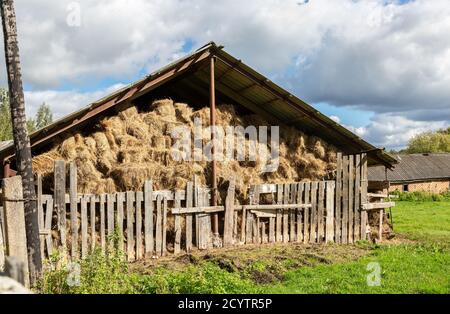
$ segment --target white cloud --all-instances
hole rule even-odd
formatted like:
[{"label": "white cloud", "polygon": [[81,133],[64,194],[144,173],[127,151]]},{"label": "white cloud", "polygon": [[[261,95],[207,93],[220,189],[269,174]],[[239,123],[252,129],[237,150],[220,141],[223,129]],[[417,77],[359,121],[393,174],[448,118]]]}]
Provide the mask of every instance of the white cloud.
[{"label": "white cloud", "polygon": [[[227,50],[295,92],[299,96],[310,102],[326,102],[339,106],[352,106],[380,114],[365,128],[353,129],[357,133],[381,144],[403,142],[415,131],[450,123],[450,35],[450,8],[448,0],[417,0],[398,6],[399,1],[373,0],[362,1],[348,0],[312,0],[308,1],[290,0],[245,1],[237,0],[216,1],[202,0],[80,0],[81,27],[67,26],[68,6],[73,0],[16,1],[18,25],[24,80],[28,88],[27,99],[32,108],[46,100],[60,116],[84,105],[93,98],[99,98],[104,91],[81,93],[74,91],[54,91],[69,86],[87,87],[105,80],[129,81],[143,70],[149,72],[182,55],[184,43],[188,40],[198,46],[212,40],[225,45]],[[383,123],[392,127],[383,130]],[[6,84],[4,74],[0,82]],[[4,68],[3,57],[0,66]]]}]

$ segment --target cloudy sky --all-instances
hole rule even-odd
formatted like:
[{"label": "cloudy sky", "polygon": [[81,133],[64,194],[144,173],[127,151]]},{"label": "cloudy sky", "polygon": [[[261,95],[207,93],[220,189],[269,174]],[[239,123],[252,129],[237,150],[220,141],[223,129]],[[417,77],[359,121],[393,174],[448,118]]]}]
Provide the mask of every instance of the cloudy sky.
[{"label": "cloudy sky", "polygon": [[[94,101],[114,90],[141,77],[212,40],[225,46],[226,50],[377,146],[400,149],[418,132],[450,126],[450,0],[256,0],[252,1],[232,0],[221,1],[199,0],[83,0],[77,1],[55,0],[15,0],[28,115],[34,114],[38,105],[45,101],[51,106],[56,116],[60,117]],[[6,77],[4,69],[0,78],[0,85],[6,86]],[[3,57],[0,68],[5,69]]]}]

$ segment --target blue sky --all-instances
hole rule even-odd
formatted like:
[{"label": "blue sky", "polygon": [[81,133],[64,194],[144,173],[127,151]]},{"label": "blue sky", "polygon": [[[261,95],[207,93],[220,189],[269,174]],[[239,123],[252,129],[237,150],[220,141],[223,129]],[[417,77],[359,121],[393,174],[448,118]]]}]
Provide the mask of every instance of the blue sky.
[{"label": "blue sky", "polygon": [[[416,133],[447,127],[450,123],[450,36],[450,7],[447,0],[388,1],[384,0],[320,0],[300,1],[296,0],[226,1],[190,0],[82,0],[78,1],[54,0],[16,0],[16,6],[21,56],[28,114],[33,115],[41,102],[47,102],[58,118],[86,105],[125,85],[138,79],[210,41],[223,44],[227,51],[375,145],[390,148],[403,148]],[[2,76],[0,84],[6,86],[6,77]]]}]

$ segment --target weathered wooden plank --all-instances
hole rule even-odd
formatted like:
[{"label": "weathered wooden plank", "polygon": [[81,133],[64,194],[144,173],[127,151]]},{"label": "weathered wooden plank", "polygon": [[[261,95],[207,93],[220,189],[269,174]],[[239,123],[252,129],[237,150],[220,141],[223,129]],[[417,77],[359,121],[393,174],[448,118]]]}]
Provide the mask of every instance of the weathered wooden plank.
[{"label": "weathered wooden plank", "polygon": [[125,252],[124,241],[124,211],[124,207],[125,193],[123,192],[118,192],[116,195],[116,207],[117,211],[116,216],[116,226],[119,234],[118,241],[118,247],[124,250]]},{"label": "weathered wooden plank", "polygon": [[134,214],[134,209],[133,205],[135,200],[135,193],[131,191],[127,191],[126,194],[126,223],[127,227],[126,231],[127,237],[126,242],[127,240],[127,260],[130,261],[134,261],[135,259],[135,252],[134,229],[134,218],[133,220]]},{"label": "weathered wooden plank", "polygon": [[318,182],[312,182],[311,185],[311,203],[312,205],[310,215],[310,230],[309,239],[310,243],[314,243],[317,242],[317,223],[318,225],[317,208],[318,204],[317,200]]},{"label": "weathered wooden plank", "polygon": [[238,212],[236,211],[234,211],[233,216],[234,216],[233,221],[233,242],[234,244],[238,244],[239,243],[238,232]]},{"label": "weathered wooden plank", "polygon": [[[202,200],[199,199],[200,189],[199,184],[199,180],[197,175],[194,175],[193,180],[193,197],[194,207],[198,207],[202,205],[203,205]],[[200,229],[199,215],[194,213],[193,218],[194,222],[195,220],[194,228],[195,226],[195,244],[199,249],[199,238],[200,232],[199,227]],[[210,204],[205,204],[208,205]]]},{"label": "weathered wooden plank", "polygon": [[243,208],[241,216],[241,225],[240,229],[241,233],[240,237],[240,241],[242,244],[246,242],[246,224],[247,218],[246,220],[247,214],[247,210],[244,208]]},{"label": "weathered wooden plank", "polygon": [[349,201],[349,175],[348,171],[349,167],[349,163],[348,156],[344,156],[343,159],[343,175],[342,182],[343,186],[342,191],[342,214],[341,233],[342,237],[341,240],[343,244],[348,243],[348,223]]},{"label": "weathered wooden plank", "polygon": [[233,245],[233,235],[234,217],[235,209],[234,211],[235,195],[235,179],[230,180],[226,198],[225,203],[224,229],[223,242],[223,246],[229,246]]},{"label": "weathered wooden plank", "polygon": [[276,212],[275,210],[269,211],[251,210],[251,213],[255,215],[256,217],[263,218],[276,218]]},{"label": "weathered wooden plank", "polygon": [[325,233],[324,224],[324,212],[325,208],[324,204],[325,198],[325,187],[326,185],[324,181],[320,181],[318,185],[318,196],[317,217],[317,221],[318,219],[317,226],[317,242],[320,243],[324,242]]},{"label": "weathered wooden plank", "polygon": [[161,248],[163,257],[165,254],[166,256],[167,250],[167,222],[168,206],[168,202],[166,198],[164,198],[163,201],[162,223],[162,248]]},{"label": "weathered wooden plank", "polygon": [[276,217],[269,217],[269,231],[268,242],[273,243],[274,243],[276,239],[275,238],[275,223]]},{"label": "weathered wooden plank", "polygon": [[367,193],[367,197],[370,198],[376,198],[380,199],[387,198],[390,196],[388,194],[374,193]]},{"label": "weathered wooden plank", "polygon": [[91,251],[92,253],[95,249],[97,241],[96,230],[96,207],[95,196],[91,196],[90,199],[90,217],[91,245]]},{"label": "weathered wooden plank", "polygon": [[[254,226],[254,216],[250,211],[246,211],[246,222],[247,220],[246,227],[246,243],[253,243],[254,239],[253,240]],[[249,195],[249,199],[250,205],[254,205],[255,191],[255,186],[251,186],[250,188]]]},{"label": "weathered wooden plank", "polygon": [[[276,242],[282,242],[283,240],[283,236],[282,229],[283,231],[282,218],[282,209],[277,209],[276,226]],[[284,188],[282,184],[278,184],[277,187],[277,204],[280,205],[283,203],[283,196]]]},{"label": "weathered wooden plank", "polygon": [[372,210],[376,210],[381,209],[390,208],[395,206],[395,202],[379,202],[377,203],[370,203],[362,204],[361,207],[363,211]]},{"label": "weathered wooden plank", "polygon": [[[367,199],[368,178],[367,177],[367,162],[368,162],[366,153],[361,154],[361,205],[366,204],[368,200]],[[368,217],[366,211],[361,211],[361,239],[366,241],[367,237],[367,232],[366,234],[367,228]]]},{"label": "weathered wooden plank", "polygon": [[58,219],[58,229],[60,236],[60,247],[64,256],[67,251],[66,232],[66,211],[65,204],[66,206],[65,197],[65,192],[66,186],[65,177],[65,162],[60,160],[55,162],[54,167],[54,204]]},{"label": "weathered wooden plank", "polygon": [[70,212],[71,239],[71,254],[72,258],[79,258],[78,243],[78,236],[79,238],[78,232],[79,228],[78,221],[78,206],[77,183],[77,168],[75,163],[71,161],[69,168],[69,190]]},{"label": "weathered wooden plank", "polygon": [[354,241],[354,214],[355,210],[354,203],[354,178],[355,180],[354,171],[354,156],[350,154],[349,159],[349,178],[348,185],[349,193],[348,210],[349,208],[348,215],[348,243],[353,243]]},{"label": "weathered wooden plank", "polygon": [[266,222],[261,222],[260,220],[261,230],[261,241],[263,244],[268,242],[268,237],[266,233]]},{"label": "weathered wooden plank", "polygon": [[361,187],[360,189],[361,167],[361,157],[358,153],[355,157],[355,179],[354,208],[355,206],[354,215],[354,237],[355,241],[361,239],[361,226],[360,219],[361,221],[360,199],[360,195]]},{"label": "weathered wooden plank", "polygon": [[[181,216],[176,214],[174,218],[175,232],[174,255],[175,254],[179,254],[181,251],[181,237],[182,233],[181,220]],[[180,195],[179,193],[175,193],[175,199],[174,203],[175,207],[181,207],[181,200]]]},{"label": "weathered wooden plank", "polygon": [[[46,208],[45,223],[45,227],[47,230],[51,230],[52,226],[53,210],[54,208],[53,203],[53,199],[51,198],[46,200]],[[53,252],[53,246],[52,237],[51,233],[50,233],[46,235],[46,242],[47,252],[48,256],[51,256]]]},{"label": "weathered wooden plank", "polygon": [[[38,222],[39,230],[41,230],[45,229],[44,213],[42,195],[42,176],[39,174],[37,174],[35,179],[36,185],[36,194],[37,204],[38,218]],[[40,235],[40,240],[41,256],[43,260],[45,257],[45,235]],[[0,229],[2,229],[1,220],[2,215],[0,213]],[[1,256],[3,252],[0,252],[0,270],[1,268]],[[1,244],[0,246],[0,251],[1,249]]]},{"label": "weathered wooden plank", "polygon": [[342,243],[341,227],[342,213],[342,176],[343,166],[342,153],[338,151],[337,155],[337,159],[336,180],[336,191],[335,196],[336,194],[335,207],[335,243]]},{"label": "weathered wooden plank", "polygon": [[[187,214],[185,220],[186,218],[186,251],[189,252],[192,250],[192,241],[193,233],[192,235],[193,228],[192,224],[193,222],[193,218],[192,214]],[[193,184],[192,182],[188,182],[186,188],[186,207],[192,207],[193,203]]]},{"label": "weathered wooden plank", "polygon": [[114,203],[116,198],[116,194],[107,194],[107,234],[109,238],[109,240],[113,240],[110,238],[113,236],[115,227],[114,220]]},{"label": "weathered wooden plank", "polygon": [[85,195],[81,200],[81,254],[82,258],[86,257],[88,253],[88,226],[87,207],[87,203],[88,199]]},{"label": "weathered wooden plank", "polygon": [[[289,211],[287,210],[283,210],[283,243],[285,243],[289,242]],[[288,184],[284,184],[284,188],[283,203],[285,204],[289,204],[290,200],[290,185]]]},{"label": "weathered wooden plank", "polygon": [[378,235],[378,240],[381,244],[383,237],[383,223],[384,213],[384,209],[380,209],[379,214],[379,218]]},{"label": "weathered wooden plank", "polygon": [[173,208],[171,209],[171,213],[174,215],[187,214],[205,214],[210,213],[221,212],[225,210],[225,206],[197,206],[195,207],[183,208],[179,207]]},{"label": "weathered wooden plank", "polygon": [[160,195],[157,197],[156,206],[156,229],[155,242],[156,246],[155,251],[157,256],[161,256],[162,254],[162,217],[163,213],[162,212],[162,207],[163,197],[164,196]]},{"label": "weathered wooden plank", "polygon": [[[297,236],[296,241],[298,242],[302,242],[303,240],[303,223],[302,210],[299,209],[301,208],[297,208],[297,226],[296,224],[297,232]],[[301,204],[302,204],[303,201],[304,183],[299,183],[298,185],[297,192],[296,203]]]},{"label": "weathered wooden plank", "polygon": [[144,195],[143,192],[139,191],[137,192],[136,193],[135,203],[136,213],[136,220],[135,218],[136,226],[135,224],[136,232],[136,243],[135,247],[136,251],[136,259],[139,260],[143,258],[144,257],[143,250],[142,228],[142,204],[144,199]]},{"label": "weathered wooden plank", "polygon": [[2,186],[4,199],[3,203],[5,230],[6,255],[15,257],[20,262],[24,264],[25,268],[25,275],[24,277],[26,286],[29,286],[29,277],[28,260],[26,234],[24,203],[16,200],[23,200],[23,195],[22,180],[20,176],[13,176],[15,177],[4,178]]},{"label": "weathered wooden plank", "polygon": [[106,232],[105,223],[106,216],[105,213],[105,207],[106,195],[101,193],[100,198],[99,210],[100,214],[100,244],[102,252],[105,252],[106,248],[106,237],[105,230]]},{"label": "weathered wooden plank", "polygon": [[333,182],[327,182],[326,185],[326,226],[325,230],[326,234],[325,239],[326,243],[333,242],[334,240],[334,211],[335,187],[335,183]]},{"label": "weathered wooden plank", "polygon": [[298,209],[311,208],[311,204],[301,204],[293,203],[291,204],[279,204],[281,205],[275,204],[262,204],[256,205],[258,204],[252,205],[235,205],[234,207],[235,211],[241,210],[245,208],[247,210],[252,210],[261,211],[268,210],[270,211],[278,209]]},{"label": "weathered wooden plank", "polygon": [[153,184],[151,180],[147,180],[144,184],[144,232],[145,252],[145,256],[147,257],[152,255],[154,251],[154,246],[153,223]]},{"label": "weathered wooden plank", "polygon": [[[4,269],[5,257],[5,253],[6,249],[5,242],[4,238],[3,233],[2,221],[0,221],[0,269]],[[44,259],[44,253],[41,254],[42,258]]]},{"label": "weathered wooden plank", "polygon": [[[260,219],[257,217],[252,213],[253,219],[253,237],[254,243],[261,243],[261,239],[260,230],[261,232],[260,225]],[[259,205],[260,195],[259,190],[260,192],[260,186],[255,184],[253,192],[252,205]]]},{"label": "weathered wooden plank", "polygon": [[[290,223],[289,230],[290,230],[289,234],[289,238],[291,242],[297,241],[296,240],[296,236],[297,238],[296,231],[296,211],[297,210],[293,209],[289,211],[289,217]],[[290,203],[294,204],[297,203],[297,191],[298,185],[295,183],[290,185]]]},{"label": "weathered wooden plank", "polygon": [[[309,222],[310,218],[310,213],[311,209],[307,208],[304,209],[303,222],[304,220],[303,227],[303,242],[305,243],[309,243],[309,239],[310,231],[309,233],[310,226]],[[304,203],[310,203],[311,195],[311,182],[307,182],[304,186],[305,190],[304,197]]]}]

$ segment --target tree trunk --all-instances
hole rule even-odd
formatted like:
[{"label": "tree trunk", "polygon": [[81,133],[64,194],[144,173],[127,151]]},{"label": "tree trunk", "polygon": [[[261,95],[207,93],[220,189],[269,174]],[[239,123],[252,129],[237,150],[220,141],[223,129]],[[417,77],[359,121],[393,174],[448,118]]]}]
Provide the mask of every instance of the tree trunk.
[{"label": "tree trunk", "polygon": [[4,45],[10,97],[10,102],[15,152],[18,174],[22,176],[25,217],[30,280],[32,284],[36,281],[42,269],[42,262],[40,252],[40,245],[37,206],[35,192],[30,143],[27,127],[25,111],[24,97],[21,74],[16,22],[13,0],[3,0],[1,3],[1,13],[4,37]]}]

